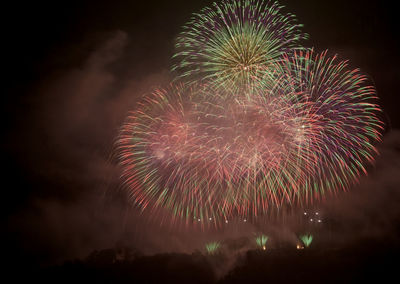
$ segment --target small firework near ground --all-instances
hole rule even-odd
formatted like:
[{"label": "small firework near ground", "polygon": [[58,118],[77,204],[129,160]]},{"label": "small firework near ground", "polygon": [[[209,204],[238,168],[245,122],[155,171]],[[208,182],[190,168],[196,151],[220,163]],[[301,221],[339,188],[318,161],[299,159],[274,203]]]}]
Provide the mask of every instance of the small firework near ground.
[{"label": "small firework near ground", "polygon": [[205,245],[206,251],[208,254],[212,255],[217,253],[220,247],[220,243],[218,242],[210,242],[212,243],[208,243]]},{"label": "small firework near ground", "polygon": [[[117,142],[117,151],[122,169],[122,180],[133,203],[157,216],[176,222],[199,223],[203,226],[220,226],[232,218],[257,218],[283,207],[296,207],[313,204],[331,193],[346,191],[365,174],[368,165],[372,164],[377,153],[375,146],[381,139],[383,124],[379,118],[381,111],[375,89],[368,77],[342,60],[326,51],[318,53],[300,44],[307,38],[292,14],[282,14],[279,3],[257,0],[224,0],[203,9],[194,15],[178,37],[173,69],[178,81],[165,88],[156,89],[146,95],[136,109],[131,112],[122,127]],[[311,241],[303,242],[307,247]]]},{"label": "small firework near ground", "polygon": [[260,235],[255,238],[256,243],[259,248],[263,250],[266,250],[266,244],[268,240],[268,236],[264,235]]},{"label": "small firework near ground", "polygon": [[301,240],[305,247],[309,247],[311,245],[313,238],[314,237],[310,234],[306,235],[302,235],[300,236],[300,240]]}]

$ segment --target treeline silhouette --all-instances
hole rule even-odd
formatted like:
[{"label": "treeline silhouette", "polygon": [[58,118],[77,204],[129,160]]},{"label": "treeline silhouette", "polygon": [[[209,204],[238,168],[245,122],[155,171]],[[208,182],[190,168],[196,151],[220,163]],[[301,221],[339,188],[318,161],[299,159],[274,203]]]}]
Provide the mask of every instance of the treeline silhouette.
[{"label": "treeline silhouette", "polygon": [[[300,250],[293,248],[285,248],[261,250],[250,250],[234,256],[222,252],[211,255],[197,251],[191,254],[173,253],[166,253],[147,256],[131,248],[110,249],[92,252],[86,259],[70,261],[60,265],[38,269],[27,277],[30,282],[34,281],[40,283],[356,283],[376,281],[378,283],[387,283],[393,278],[393,283],[398,282],[399,256],[400,246],[371,240],[364,240],[350,246],[338,248],[323,248],[319,247]],[[234,257],[234,265],[225,273],[220,275],[225,263],[231,262]]]}]

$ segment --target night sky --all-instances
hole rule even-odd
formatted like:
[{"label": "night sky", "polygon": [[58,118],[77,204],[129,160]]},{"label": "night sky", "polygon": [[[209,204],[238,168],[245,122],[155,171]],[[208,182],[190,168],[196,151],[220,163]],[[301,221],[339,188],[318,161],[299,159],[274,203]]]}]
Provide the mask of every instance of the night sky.
[{"label": "night sky", "polygon": [[[110,248],[121,245],[133,247],[146,254],[170,252],[191,253],[212,238],[235,239],[251,235],[256,228],[249,224],[226,228],[220,232],[202,232],[167,228],[143,221],[144,217],[128,204],[118,178],[118,170],[112,151],[116,135],[128,111],[133,109],[141,96],[155,86],[165,86],[173,78],[169,71],[175,38],[191,15],[214,1],[62,1],[34,1],[19,2],[3,6],[2,60],[3,84],[1,111],[3,131],[2,146],[2,214],[5,219],[4,257],[11,266],[26,269],[34,267],[60,264],[67,260],[85,258],[93,251]],[[359,185],[319,206],[334,225],[334,238],[344,246],[351,246],[360,240],[371,239],[390,248],[400,242],[400,129],[399,94],[400,38],[397,11],[393,3],[386,1],[353,1],[281,0],[286,12],[294,13],[311,38],[303,44],[318,51],[328,49],[330,55],[338,54],[340,59],[349,59],[350,67],[359,68],[373,80],[384,112],[385,132],[382,144],[377,145],[380,152],[375,165],[369,168],[369,176],[361,179]],[[282,227],[277,234],[289,241],[292,237],[290,232],[282,232]]]}]

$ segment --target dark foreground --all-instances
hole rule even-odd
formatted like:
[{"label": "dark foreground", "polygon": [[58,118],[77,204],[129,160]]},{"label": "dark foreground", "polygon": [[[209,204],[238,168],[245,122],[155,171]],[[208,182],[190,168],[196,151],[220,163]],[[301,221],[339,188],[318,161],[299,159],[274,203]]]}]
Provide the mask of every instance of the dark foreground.
[{"label": "dark foreground", "polygon": [[229,257],[223,252],[213,255],[205,255],[199,252],[191,254],[182,254],[174,253],[145,256],[135,251],[127,249],[118,251],[113,249],[94,252],[85,260],[67,262],[62,265],[13,272],[15,283],[21,280],[37,283],[358,283],[373,281],[377,283],[397,283],[400,270],[400,246],[391,244],[390,247],[384,244],[370,241],[359,243],[350,247],[335,248],[311,248],[303,250],[297,250],[292,248],[272,249],[264,251],[260,250],[251,250]]}]

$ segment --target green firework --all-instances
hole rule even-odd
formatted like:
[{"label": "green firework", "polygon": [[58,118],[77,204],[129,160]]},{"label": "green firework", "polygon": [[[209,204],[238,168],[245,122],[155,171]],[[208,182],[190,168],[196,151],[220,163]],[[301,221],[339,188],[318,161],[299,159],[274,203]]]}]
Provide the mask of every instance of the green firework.
[{"label": "green firework", "polygon": [[261,236],[257,236],[255,240],[257,245],[261,248],[265,250],[267,241],[268,240],[268,236],[264,235],[259,235]]},{"label": "green firework", "polygon": [[306,246],[304,247],[309,247],[311,245],[313,238],[314,237],[310,234],[308,235],[301,235],[300,238],[303,243]]},{"label": "green firework", "polygon": [[308,36],[301,32],[302,25],[298,24],[294,15],[281,13],[282,6],[275,2],[271,2],[255,0],[225,0],[203,9],[199,13],[194,14],[189,23],[185,25],[176,42],[175,64],[172,69],[178,71],[179,77],[191,80],[206,80],[215,86],[240,88],[252,86],[256,83],[268,84],[270,80],[265,80],[266,76],[273,78],[283,54],[290,53],[294,50],[302,48],[299,42]]},{"label": "green firework", "polygon": [[207,253],[210,254],[215,254],[218,250],[220,247],[220,243],[218,242],[210,242],[212,243],[208,243],[205,245]]}]

